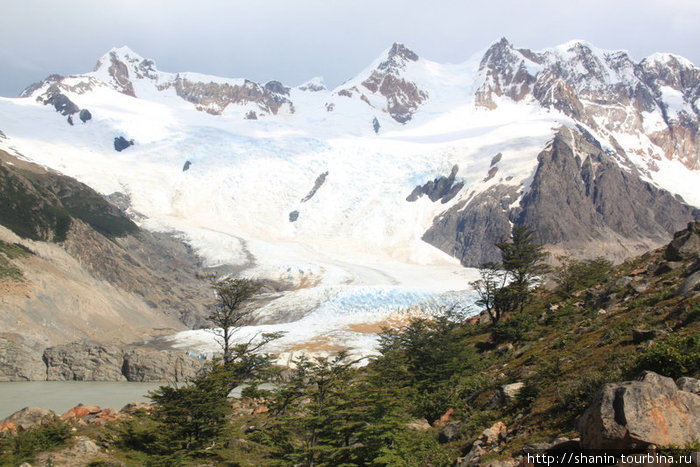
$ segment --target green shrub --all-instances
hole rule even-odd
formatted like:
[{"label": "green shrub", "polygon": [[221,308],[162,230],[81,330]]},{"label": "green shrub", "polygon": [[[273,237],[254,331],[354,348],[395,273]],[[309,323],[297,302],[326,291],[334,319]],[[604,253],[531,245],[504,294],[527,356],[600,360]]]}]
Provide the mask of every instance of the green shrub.
[{"label": "green shrub", "polygon": [[632,370],[635,375],[642,371],[649,370],[668,377],[677,378],[686,375],[697,375],[700,371],[700,331],[687,336],[672,336],[662,341],[656,342],[638,356]]},{"label": "green shrub", "polygon": [[9,436],[0,439],[0,465],[18,465],[23,462],[30,461],[39,453],[64,444],[71,436],[70,427],[64,422],[57,418],[55,418],[25,431],[21,431]]},{"label": "green shrub", "polygon": [[535,317],[531,314],[523,312],[512,314],[507,320],[498,322],[493,328],[492,335],[496,342],[516,342],[524,340],[527,332],[535,328],[537,324]]}]

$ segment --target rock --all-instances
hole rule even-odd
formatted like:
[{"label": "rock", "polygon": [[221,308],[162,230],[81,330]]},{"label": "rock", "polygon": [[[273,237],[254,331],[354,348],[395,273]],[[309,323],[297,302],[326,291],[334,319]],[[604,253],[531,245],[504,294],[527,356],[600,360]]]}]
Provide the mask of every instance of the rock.
[{"label": "rock", "polygon": [[91,120],[92,116],[88,109],[81,109],[79,115],[80,120],[84,123],[90,120]]},{"label": "rock", "polygon": [[461,431],[461,422],[448,422],[445,426],[439,433],[439,443],[447,443],[453,441],[460,435]]},{"label": "rock", "polygon": [[132,415],[137,412],[141,412],[150,413],[153,409],[153,404],[148,404],[144,402],[130,402],[124,406],[120,411],[120,412],[125,414]]},{"label": "rock", "polygon": [[99,453],[100,449],[95,443],[96,442],[84,437],[80,437],[83,438],[78,440],[75,446],[76,450],[82,453],[91,454],[95,454]]},{"label": "rock", "polygon": [[449,408],[440,418],[440,419],[434,422],[433,425],[436,426],[441,426],[449,422],[454,412],[454,408]]},{"label": "rock", "polygon": [[187,160],[184,164],[182,170],[183,172],[188,171],[191,165],[191,161]]},{"label": "rock", "polygon": [[677,296],[690,297],[696,294],[700,289],[700,271],[696,271],[685,279],[685,280],[676,293]]},{"label": "rock", "polygon": [[126,351],[121,368],[122,374],[128,381],[143,382],[173,381],[178,382],[184,382],[195,377],[207,362],[198,358],[177,352],[168,352],[142,348]]},{"label": "rock", "polygon": [[372,126],[374,130],[374,131],[377,135],[381,126],[377,118],[375,116],[372,122]]},{"label": "rock", "polygon": [[53,92],[43,103],[46,105],[53,105],[57,112],[58,112],[65,116],[69,116],[79,112],[79,107],[74,103],[65,95],[59,92]]},{"label": "rock", "polygon": [[506,425],[500,421],[497,422],[489,428],[483,431],[479,438],[482,442],[484,447],[493,444],[497,444],[505,439],[507,435],[508,430]]},{"label": "rock", "polygon": [[688,392],[700,395],[700,380],[694,378],[688,377],[681,377],[676,380],[676,384],[679,390]]},{"label": "rock", "polygon": [[682,261],[694,258],[700,257],[700,221],[696,221],[689,223],[686,229],[675,233],[673,239],[664,252],[664,258],[670,261]]},{"label": "rock", "polygon": [[119,136],[114,138],[114,149],[118,152],[120,152],[129,147],[133,145],[134,145],[134,140],[128,140],[122,136]]},{"label": "rock", "polygon": [[431,429],[431,425],[429,423],[426,419],[419,419],[412,421],[407,424],[407,427],[411,429],[423,431],[423,430],[427,430]]},{"label": "rock", "polygon": [[83,341],[47,348],[44,352],[43,359],[47,366],[46,381],[125,381],[126,379],[122,373],[123,358],[122,351],[115,346],[89,341]]},{"label": "rock", "polygon": [[664,261],[658,265],[653,274],[658,276],[659,275],[665,274],[672,271],[677,269],[682,266],[683,263],[678,261]]},{"label": "rock", "polygon": [[461,201],[433,220],[433,224],[422,236],[423,240],[460,260],[464,266],[478,267],[482,263],[489,261],[500,261],[501,257],[500,250],[495,246],[495,242],[502,238],[507,238],[511,231],[511,222],[508,215],[508,210],[511,204],[520,196],[518,187],[503,185],[494,185],[483,192],[465,201]]},{"label": "rock", "polygon": [[516,399],[518,395],[524,386],[524,382],[516,382],[514,383],[508,384],[501,386],[500,390],[504,400],[507,402],[510,402]]},{"label": "rock", "polygon": [[5,423],[13,423],[20,429],[25,430],[37,425],[48,419],[53,419],[56,414],[52,411],[35,407],[26,407],[6,417],[3,421]]},{"label": "rock", "polygon": [[432,181],[429,181],[423,185],[415,187],[413,191],[407,196],[406,201],[413,202],[424,195],[427,195],[431,201],[435,202],[441,199],[443,204],[454,198],[465,184],[462,182],[455,183],[455,178],[459,169],[458,165],[454,165],[449,176],[441,176],[436,178]]},{"label": "rock", "polygon": [[680,390],[671,378],[664,377],[652,372],[644,372],[638,381],[632,381],[605,384],[592,403],[580,418],[579,427],[581,434],[581,447],[585,449],[643,449],[650,445],[665,446],[673,444],[682,446],[695,441],[700,430],[700,395]]},{"label": "rock", "polygon": [[42,350],[40,344],[18,334],[10,333],[0,333],[0,382],[11,381],[37,381],[46,380],[46,366],[42,359]]},{"label": "rock", "polygon": [[298,210],[294,210],[289,213],[289,221],[291,222],[295,222],[299,217],[299,212]]},{"label": "rock", "polygon": [[632,339],[634,344],[639,344],[646,341],[656,339],[656,338],[668,335],[668,331],[664,330],[649,330],[633,329],[632,334]]},{"label": "rock", "polygon": [[327,171],[320,174],[316,179],[312,188],[308,194],[303,198],[302,198],[301,202],[304,203],[311,199],[315,195],[318,190],[325,182],[327,176],[328,176],[329,172]]}]

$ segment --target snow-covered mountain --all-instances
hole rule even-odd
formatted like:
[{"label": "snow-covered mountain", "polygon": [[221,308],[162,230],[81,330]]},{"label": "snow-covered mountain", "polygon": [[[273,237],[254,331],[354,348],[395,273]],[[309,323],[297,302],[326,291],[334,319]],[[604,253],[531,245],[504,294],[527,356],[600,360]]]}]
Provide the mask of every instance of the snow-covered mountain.
[{"label": "snow-covered mountain", "polygon": [[262,83],[190,73],[168,73],[124,46],[101,56],[93,72],[65,77],[54,75],[26,89],[18,99],[0,99],[1,147],[76,178],[118,202],[143,228],[178,233],[212,266],[231,263],[245,268],[245,274],[279,280],[280,290],[261,311],[262,321],[288,321],[289,346],[297,335],[325,336],[325,344],[348,338],[354,324],[427,303],[443,303],[456,299],[451,291],[465,289],[473,273],[459,265],[475,266],[498,255],[492,243],[509,232],[512,223],[533,225],[552,251],[566,250],[580,256],[606,254],[619,258],[667,241],[670,234],[700,215],[699,69],[682,57],[658,53],[635,64],[624,51],[604,51],[579,40],[541,51],[518,49],[504,39],[461,64],[442,64],[430,61],[396,43],[356,76],[332,90],[318,77],[293,88],[276,81]]}]

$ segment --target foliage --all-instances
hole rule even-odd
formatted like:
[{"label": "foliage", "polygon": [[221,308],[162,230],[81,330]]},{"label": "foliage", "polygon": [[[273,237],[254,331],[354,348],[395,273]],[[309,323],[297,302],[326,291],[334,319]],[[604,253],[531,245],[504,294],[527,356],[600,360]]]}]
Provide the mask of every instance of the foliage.
[{"label": "foliage", "polygon": [[566,256],[560,256],[556,258],[560,261],[560,266],[553,268],[553,278],[557,285],[558,291],[565,297],[576,291],[588,288],[595,284],[603,281],[609,276],[612,269],[613,263],[609,260],[603,257],[597,257],[593,259],[580,260]]},{"label": "foliage", "polygon": [[477,294],[479,298],[475,303],[479,306],[483,307],[488,314],[493,325],[497,324],[508,309],[505,291],[505,287],[507,279],[506,273],[499,264],[492,262],[482,263],[479,269],[480,279],[470,283]]},{"label": "foliage", "polygon": [[260,285],[247,278],[227,278],[221,279],[211,278],[212,287],[216,293],[217,301],[207,318],[216,328],[212,330],[216,335],[223,352],[223,363],[229,363],[233,357],[233,336],[237,329],[247,323],[253,311],[252,309],[243,307],[259,289]]},{"label": "foliage", "polygon": [[530,289],[538,284],[540,276],[547,272],[548,267],[542,263],[547,254],[541,245],[537,243],[535,238],[536,232],[528,226],[513,226],[509,241],[501,240],[495,244],[501,250],[502,260],[502,266],[510,280],[509,286],[514,294],[516,309],[522,311],[530,296]]},{"label": "foliage", "polygon": [[632,371],[635,375],[644,370],[654,371],[659,374],[675,378],[687,375],[697,375],[700,371],[700,332],[697,331],[687,336],[672,336],[654,343],[637,357]]},{"label": "foliage", "polygon": [[20,431],[14,434],[4,437],[0,437],[0,465],[18,465],[24,462],[30,461],[39,453],[56,447],[64,444],[71,436],[70,427],[56,416],[55,418],[25,431]]},{"label": "foliage", "polygon": [[526,339],[526,333],[536,327],[536,321],[534,316],[530,313],[516,313],[508,318],[510,319],[497,323],[492,330],[492,336],[495,342],[518,342]]}]

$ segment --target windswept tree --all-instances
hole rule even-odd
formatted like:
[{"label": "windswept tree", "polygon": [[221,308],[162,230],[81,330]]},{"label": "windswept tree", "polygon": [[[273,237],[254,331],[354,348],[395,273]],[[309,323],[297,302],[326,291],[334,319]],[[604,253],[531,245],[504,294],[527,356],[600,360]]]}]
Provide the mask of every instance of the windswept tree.
[{"label": "windswept tree", "polygon": [[517,311],[521,311],[527,303],[530,297],[530,290],[539,283],[541,276],[547,272],[549,268],[543,261],[547,255],[542,246],[536,240],[536,232],[528,226],[514,226],[509,239],[497,242],[496,246],[501,250],[502,260],[502,267],[508,276],[509,282],[505,287],[509,289],[511,297]]},{"label": "windswept tree", "polygon": [[222,359],[225,364],[231,362],[233,350],[233,337],[236,331],[250,320],[253,309],[246,306],[261,286],[252,280],[245,278],[228,278],[223,279],[211,278],[212,286],[218,298],[207,318],[215,327],[212,331],[216,336],[223,353]]},{"label": "windswept tree", "polygon": [[540,277],[549,269],[543,262],[547,254],[535,239],[535,231],[526,226],[517,226],[513,228],[509,239],[500,241],[495,244],[501,251],[502,263],[489,262],[482,264],[479,269],[480,279],[470,283],[479,297],[476,304],[484,308],[491,320],[492,325],[496,325],[507,312],[522,311],[531,296],[531,289],[539,283]]}]

